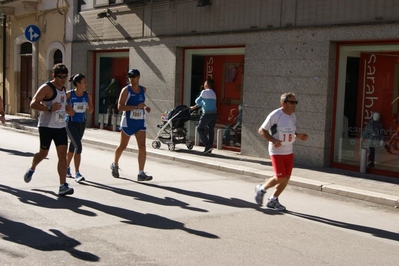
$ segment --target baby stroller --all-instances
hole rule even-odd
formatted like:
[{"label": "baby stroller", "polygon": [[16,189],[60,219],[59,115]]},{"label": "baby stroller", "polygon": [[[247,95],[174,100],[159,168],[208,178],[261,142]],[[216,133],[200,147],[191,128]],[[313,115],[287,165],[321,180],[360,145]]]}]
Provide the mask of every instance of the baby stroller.
[{"label": "baby stroller", "polygon": [[186,139],[187,130],[184,126],[187,121],[191,120],[190,108],[185,105],[180,105],[169,112],[167,121],[163,121],[163,124],[157,126],[160,128],[155,141],[152,142],[152,147],[155,149],[159,149],[162,143],[167,145],[170,151],[175,151],[175,144],[185,144],[189,150],[193,149],[194,145],[192,141]]}]

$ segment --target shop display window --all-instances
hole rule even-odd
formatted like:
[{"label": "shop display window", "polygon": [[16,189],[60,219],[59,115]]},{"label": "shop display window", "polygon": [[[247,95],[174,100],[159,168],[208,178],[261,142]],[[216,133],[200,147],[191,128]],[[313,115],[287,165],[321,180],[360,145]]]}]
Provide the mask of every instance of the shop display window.
[{"label": "shop display window", "polygon": [[335,163],[357,167],[365,163],[368,169],[375,169],[393,172],[399,171],[399,138],[398,134],[399,122],[399,46],[395,44],[379,45],[340,45],[338,63],[337,96],[335,115],[334,150],[333,162]]}]

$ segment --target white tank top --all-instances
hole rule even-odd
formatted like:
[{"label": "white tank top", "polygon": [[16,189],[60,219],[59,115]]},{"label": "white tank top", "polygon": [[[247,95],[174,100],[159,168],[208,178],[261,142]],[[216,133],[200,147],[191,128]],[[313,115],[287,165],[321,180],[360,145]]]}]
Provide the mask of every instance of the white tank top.
[{"label": "white tank top", "polygon": [[58,128],[62,128],[66,127],[66,119],[65,121],[66,113],[65,109],[66,105],[66,92],[64,86],[61,91],[56,88],[52,83],[48,82],[46,84],[52,88],[54,93],[52,99],[44,99],[43,102],[46,106],[50,106],[55,103],[61,103],[62,105],[60,109],[56,111],[52,112],[46,111],[41,111],[38,122],[38,127]]}]

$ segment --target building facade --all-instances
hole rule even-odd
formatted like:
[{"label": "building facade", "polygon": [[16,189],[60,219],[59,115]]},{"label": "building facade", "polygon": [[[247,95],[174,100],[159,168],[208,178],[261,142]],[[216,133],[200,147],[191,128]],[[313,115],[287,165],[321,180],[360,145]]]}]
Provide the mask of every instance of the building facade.
[{"label": "building facade", "polygon": [[[103,127],[111,130],[118,126],[119,113],[116,107],[117,94],[126,84],[126,72],[132,67],[141,71],[141,84],[147,87],[147,104],[153,108],[148,117],[148,138],[156,137],[162,113],[179,105],[191,105],[200,91],[200,86],[206,78],[213,78],[218,99],[219,119],[217,129],[227,129],[232,117],[242,112],[242,121],[237,130],[229,133],[229,140],[222,148],[239,150],[242,154],[260,157],[268,157],[266,142],[256,133],[269,112],[279,107],[279,97],[283,92],[294,91],[298,100],[297,113],[298,131],[309,133],[308,142],[296,142],[296,164],[311,167],[331,166],[358,171],[360,166],[366,162],[368,172],[396,177],[399,169],[399,145],[395,144],[398,124],[399,66],[399,0],[246,0],[213,0],[209,1],[185,0],[102,0],[54,1],[68,6],[65,26],[71,38],[65,45],[65,57],[70,58],[68,64],[73,73],[81,72],[89,77],[95,102],[95,111],[88,124],[93,127]],[[197,121],[187,122],[188,137],[193,139]],[[18,107],[17,100],[13,101],[10,111]],[[2,10],[10,4],[0,4]],[[43,47],[43,55],[50,52]]]},{"label": "building facade", "polygon": [[37,0],[29,1],[19,1],[7,0],[5,1],[0,1],[0,7],[2,15],[2,36],[1,40],[2,54],[2,61],[0,66],[1,82],[2,87],[1,92],[4,98],[7,113],[12,114],[22,114],[35,117],[37,112],[32,112],[29,105],[32,97],[38,87],[46,81],[51,79],[51,73],[54,63],[64,62],[69,68],[71,64],[72,34],[72,27],[66,26],[73,16],[73,9],[69,6],[67,1]]}]

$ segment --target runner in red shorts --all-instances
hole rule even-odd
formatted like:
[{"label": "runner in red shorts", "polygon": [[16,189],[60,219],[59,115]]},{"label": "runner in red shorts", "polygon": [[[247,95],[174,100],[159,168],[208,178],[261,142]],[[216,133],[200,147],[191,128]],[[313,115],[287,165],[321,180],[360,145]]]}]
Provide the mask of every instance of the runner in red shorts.
[{"label": "runner in red shorts", "polygon": [[298,103],[294,93],[290,92],[281,95],[280,101],[282,107],[271,112],[267,117],[259,129],[259,134],[270,143],[268,147],[275,175],[266,181],[266,183],[257,185],[255,188],[256,193],[255,198],[257,204],[262,205],[263,203],[263,198],[267,189],[275,187],[274,193],[272,195],[268,200],[266,207],[282,211],[286,209],[284,206],[279,203],[278,197],[285,189],[289,181],[292,171],[294,162],[293,145],[296,138],[306,142],[308,135],[304,133],[296,133],[296,123],[295,108]]}]

